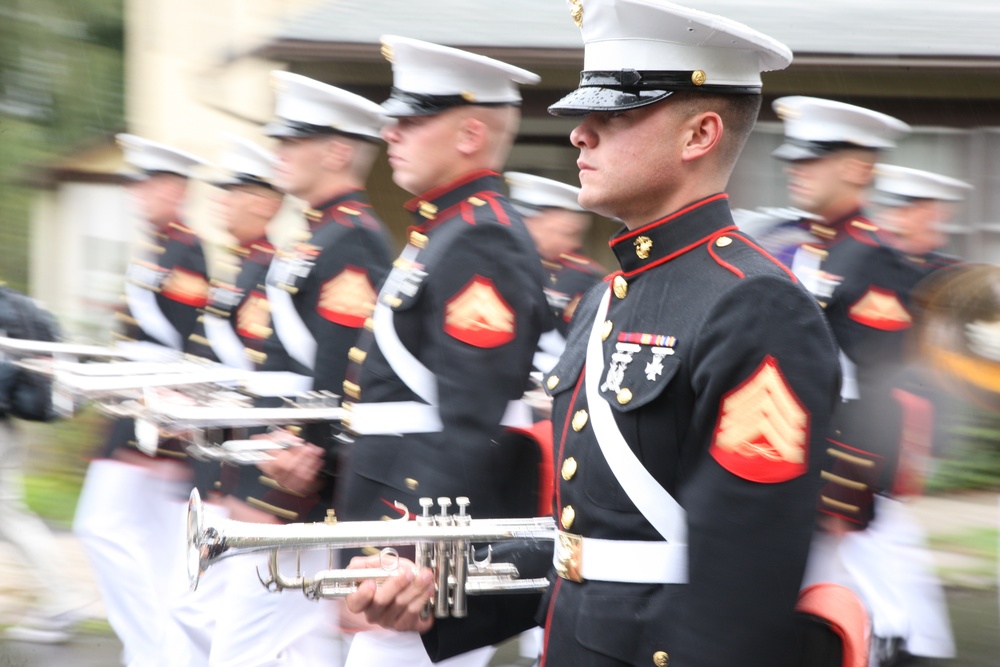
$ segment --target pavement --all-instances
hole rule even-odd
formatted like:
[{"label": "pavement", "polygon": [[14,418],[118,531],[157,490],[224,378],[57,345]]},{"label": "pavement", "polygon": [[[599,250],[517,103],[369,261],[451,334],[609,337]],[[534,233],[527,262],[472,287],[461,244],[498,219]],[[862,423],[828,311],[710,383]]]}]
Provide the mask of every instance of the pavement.
[{"label": "pavement", "polygon": [[[1000,525],[1000,496],[995,493],[972,493],[955,496],[921,498],[909,503],[914,514],[930,535],[936,565],[949,589],[975,589],[981,592],[981,602],[996,613],[996,580],[998,565],[994,560]],[[75,667],[93,667],[117,664],[121,648],[106,622],[106,614],[91,569],[79,543],[71,533],[61,530],[57,535],[67,571],[77,582],[90,601],[85,610],[86,621],[81,625],[80,632],[68,645],[46,646],[0,641],[0,667],[34,667],[71,665]],[[30,576],[8,545],[0,542],[0,626],[15,624],[30,607],[33,596]],[[987,641],[993,650],[1000,650],[1000,628],[986,628],[977,640]],[[496,656],[493,665],[509,664],[516,659],[516,651],[509,647]]]}]

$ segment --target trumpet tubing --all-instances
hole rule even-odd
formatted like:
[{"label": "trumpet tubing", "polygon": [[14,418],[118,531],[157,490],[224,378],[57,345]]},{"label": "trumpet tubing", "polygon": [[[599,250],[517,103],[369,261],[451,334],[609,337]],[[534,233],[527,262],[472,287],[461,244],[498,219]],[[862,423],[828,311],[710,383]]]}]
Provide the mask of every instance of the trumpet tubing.
[{"label": "trumpet tubing", "polygon": [[[343,597],[353,592],[365,581],[381,581],[397,573],[400,561],[395,547],[412,546],[416,548],[415,566],[431,568],[435,572],[436,590],[429,606],[437,617],[464,617],[467,613],[466,596],[494,593],[535,592],[547,588],[547,579],[520,579],[516,566],[509,563],[493,563],[489,554],[482,562],[473,558],[473,545],[511,540],[555,540],[555,523],[551,517],[524,519],[472,519],[466,512],[468,499],[458,498],[459,515],[448,515],[449,499],[438,498],[441,514],[430,516],[431,499],[420,499],[424,514],[411,521],[405,507],[396,503],[404,516],[394,521],[323,522],[277,525],[221,520],[211,525],[204,525],[198,491],[193,489],[188,510],[188,571],[192,590],[209,567],[223,558],[253,553],[269,552],[268,575],[260,579],[269,590],[300,589],[312,599]],[[381,547],[380,568],[349,570],[325,569],[307,578],[298,569],[293,577],[280,574],[277,555],[279,550],[326,549],[334,550],[361,547]]]}]

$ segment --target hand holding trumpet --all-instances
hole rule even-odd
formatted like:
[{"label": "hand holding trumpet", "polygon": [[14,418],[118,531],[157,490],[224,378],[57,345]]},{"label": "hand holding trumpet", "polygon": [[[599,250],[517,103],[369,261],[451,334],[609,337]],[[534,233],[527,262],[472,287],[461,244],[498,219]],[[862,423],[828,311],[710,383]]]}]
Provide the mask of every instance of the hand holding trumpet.
[{"label": "hand holding trumpet", "polygon": [[[400,558],[396,575],[379,581],[365,580],[358,586],[357,591],[345,597],[346,607],[350,612],[363,615],[369,623],[398,631],[415,631],[421,633],[431,629],[435,617],[425,612],[427,601],[433,599],[435,591],[435,579],[433,571],[425,567],[418,570],[412,561]],[[363,570],[380,567],[381,555],[353,558],[347,570]]]},{"label": "hand holding trumpet", "polygon": [[254,441],[280,438],[281,447],[276,447],[271,453],[270,459],[258,462],[257,466],[262,472],[285,488],[299,494],[308,495],[319,490],[323,483],[319,475],[325,463],[325,449],[305,441],[301,438],[285,430],[278,430],[271,433],[253,437]]}]

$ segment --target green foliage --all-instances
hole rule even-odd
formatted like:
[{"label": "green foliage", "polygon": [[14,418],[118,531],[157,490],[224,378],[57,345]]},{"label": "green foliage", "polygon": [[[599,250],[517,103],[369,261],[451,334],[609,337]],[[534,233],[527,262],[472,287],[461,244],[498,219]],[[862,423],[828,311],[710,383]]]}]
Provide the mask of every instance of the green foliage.
[{"label": "green foliage", "polygon": [[123,28],[123,0],[8,0],[0,6],[0,242],[3,252],[0,262],[0,276],[19,289],[26,289],[28,228],[32,193],[24,183],[32,171],[94,137],[123,127],[123,71],[124,67]]},{"label": "green foliage", "polygon": [[947,441],[949,445],[944,457],[938,460],[927,484],[928,493],[967,490],[1000,490],[1000,413],[967,406],[962,409],[948,429]]},{"label": "green foliage", "polygon": [[56,524],[67,527],[71,524],[83,478],[89,459],[97,454],[104,440],[107,420],[93,408],[87,408],[71,419],[57,421],[49,424],[18,422],[26,450],[25,492],[27,504],[34,512]]}]

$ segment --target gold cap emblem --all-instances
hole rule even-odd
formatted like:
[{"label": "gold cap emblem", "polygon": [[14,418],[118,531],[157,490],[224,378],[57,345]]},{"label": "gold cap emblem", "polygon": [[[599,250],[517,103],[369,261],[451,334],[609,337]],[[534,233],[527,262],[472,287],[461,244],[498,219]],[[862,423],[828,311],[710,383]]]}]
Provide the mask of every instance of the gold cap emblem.
[{"label": "gold cap emblem", "polygon": [[571,527],[575,519],[575,510],[571,505],[567,505],[563,510],[561,514],[561,523],[564,530],[569,530]]},{"label": "gold cap emblem", "polygon": [[578,432],[584,428],[588,421],[589,417],[587,412],[585,409],[581,409],[574,414],[572,421],[572,428]]},{"label": "gold cap emblem", "polygon": [[560,381],[558,377],[553,375],[548,378],[546,382],[546,385],[549,390],[554,390],[558,385]]},{"label": "gold cap emblem", "polygon": [[582,27],[584,9],[583,11],[582,0],[569,0],[572,6],[570,13],[572,19],[577,27]]},{"label": "gold cap emblem", "polygon": [[732,243],[732,239],[727,236],[723,236],[718,238],[716,242],[716,247],[726,247]]},{"label": "gold cap emblem", "polygon": [[663,651],[656,651],[653,656],[653,662],[656,667],[668,667],[669,663],[669,656],[667,652]]},{"label": "gold cap emblem", "polygon": [[647,236],[638,236],[632,243],[635,247],[635,254],[640,259],[649,259],[649,253],[653,248],[653,240]]},{"label": "gold cap emblem", "polygon": [[616,297],[623,300],[626,296],[628,291],[628,284],[626,280],[623,276],[619,275],[614,278],[612,283],[613,291]]},{"label": "gold cap emblem", "polygon": [[568,481],[573,478],[578,468],[575,458],[571,457],[565,459],[561,468],[561,476],[563,480]]},{"label": "gold cap emblem", "polygon": [[610,336],[613,330],[614,326],[612,320],[606,320],[603,325],[602,332],[602,340],[607,340]]},{"label": "gold cap emblem", "polygon": [[705,72],[701,70],[695,70],[692,74],[691,79],[692,83],[697,86],[703,85],[706,81],[707,77]]},{"label": "gold cap emblem", "polygon": [[467,90],[463,90],[460,95],[464,101],[471,104],[475,103],[476,97],[474,93]]},{"label": "gold cap emblem", "polygon": [[633,396],[631,391],[627,388],[623,388],[618,392],[616,397],[619,404],[624,405],[630,402]]},{"label": "gold cap emblem", "polygon": [[392,49],[390,45],[386,42],[382,42],[380,50],[381,54],[388,62],[392,63],[394,54]]}]

